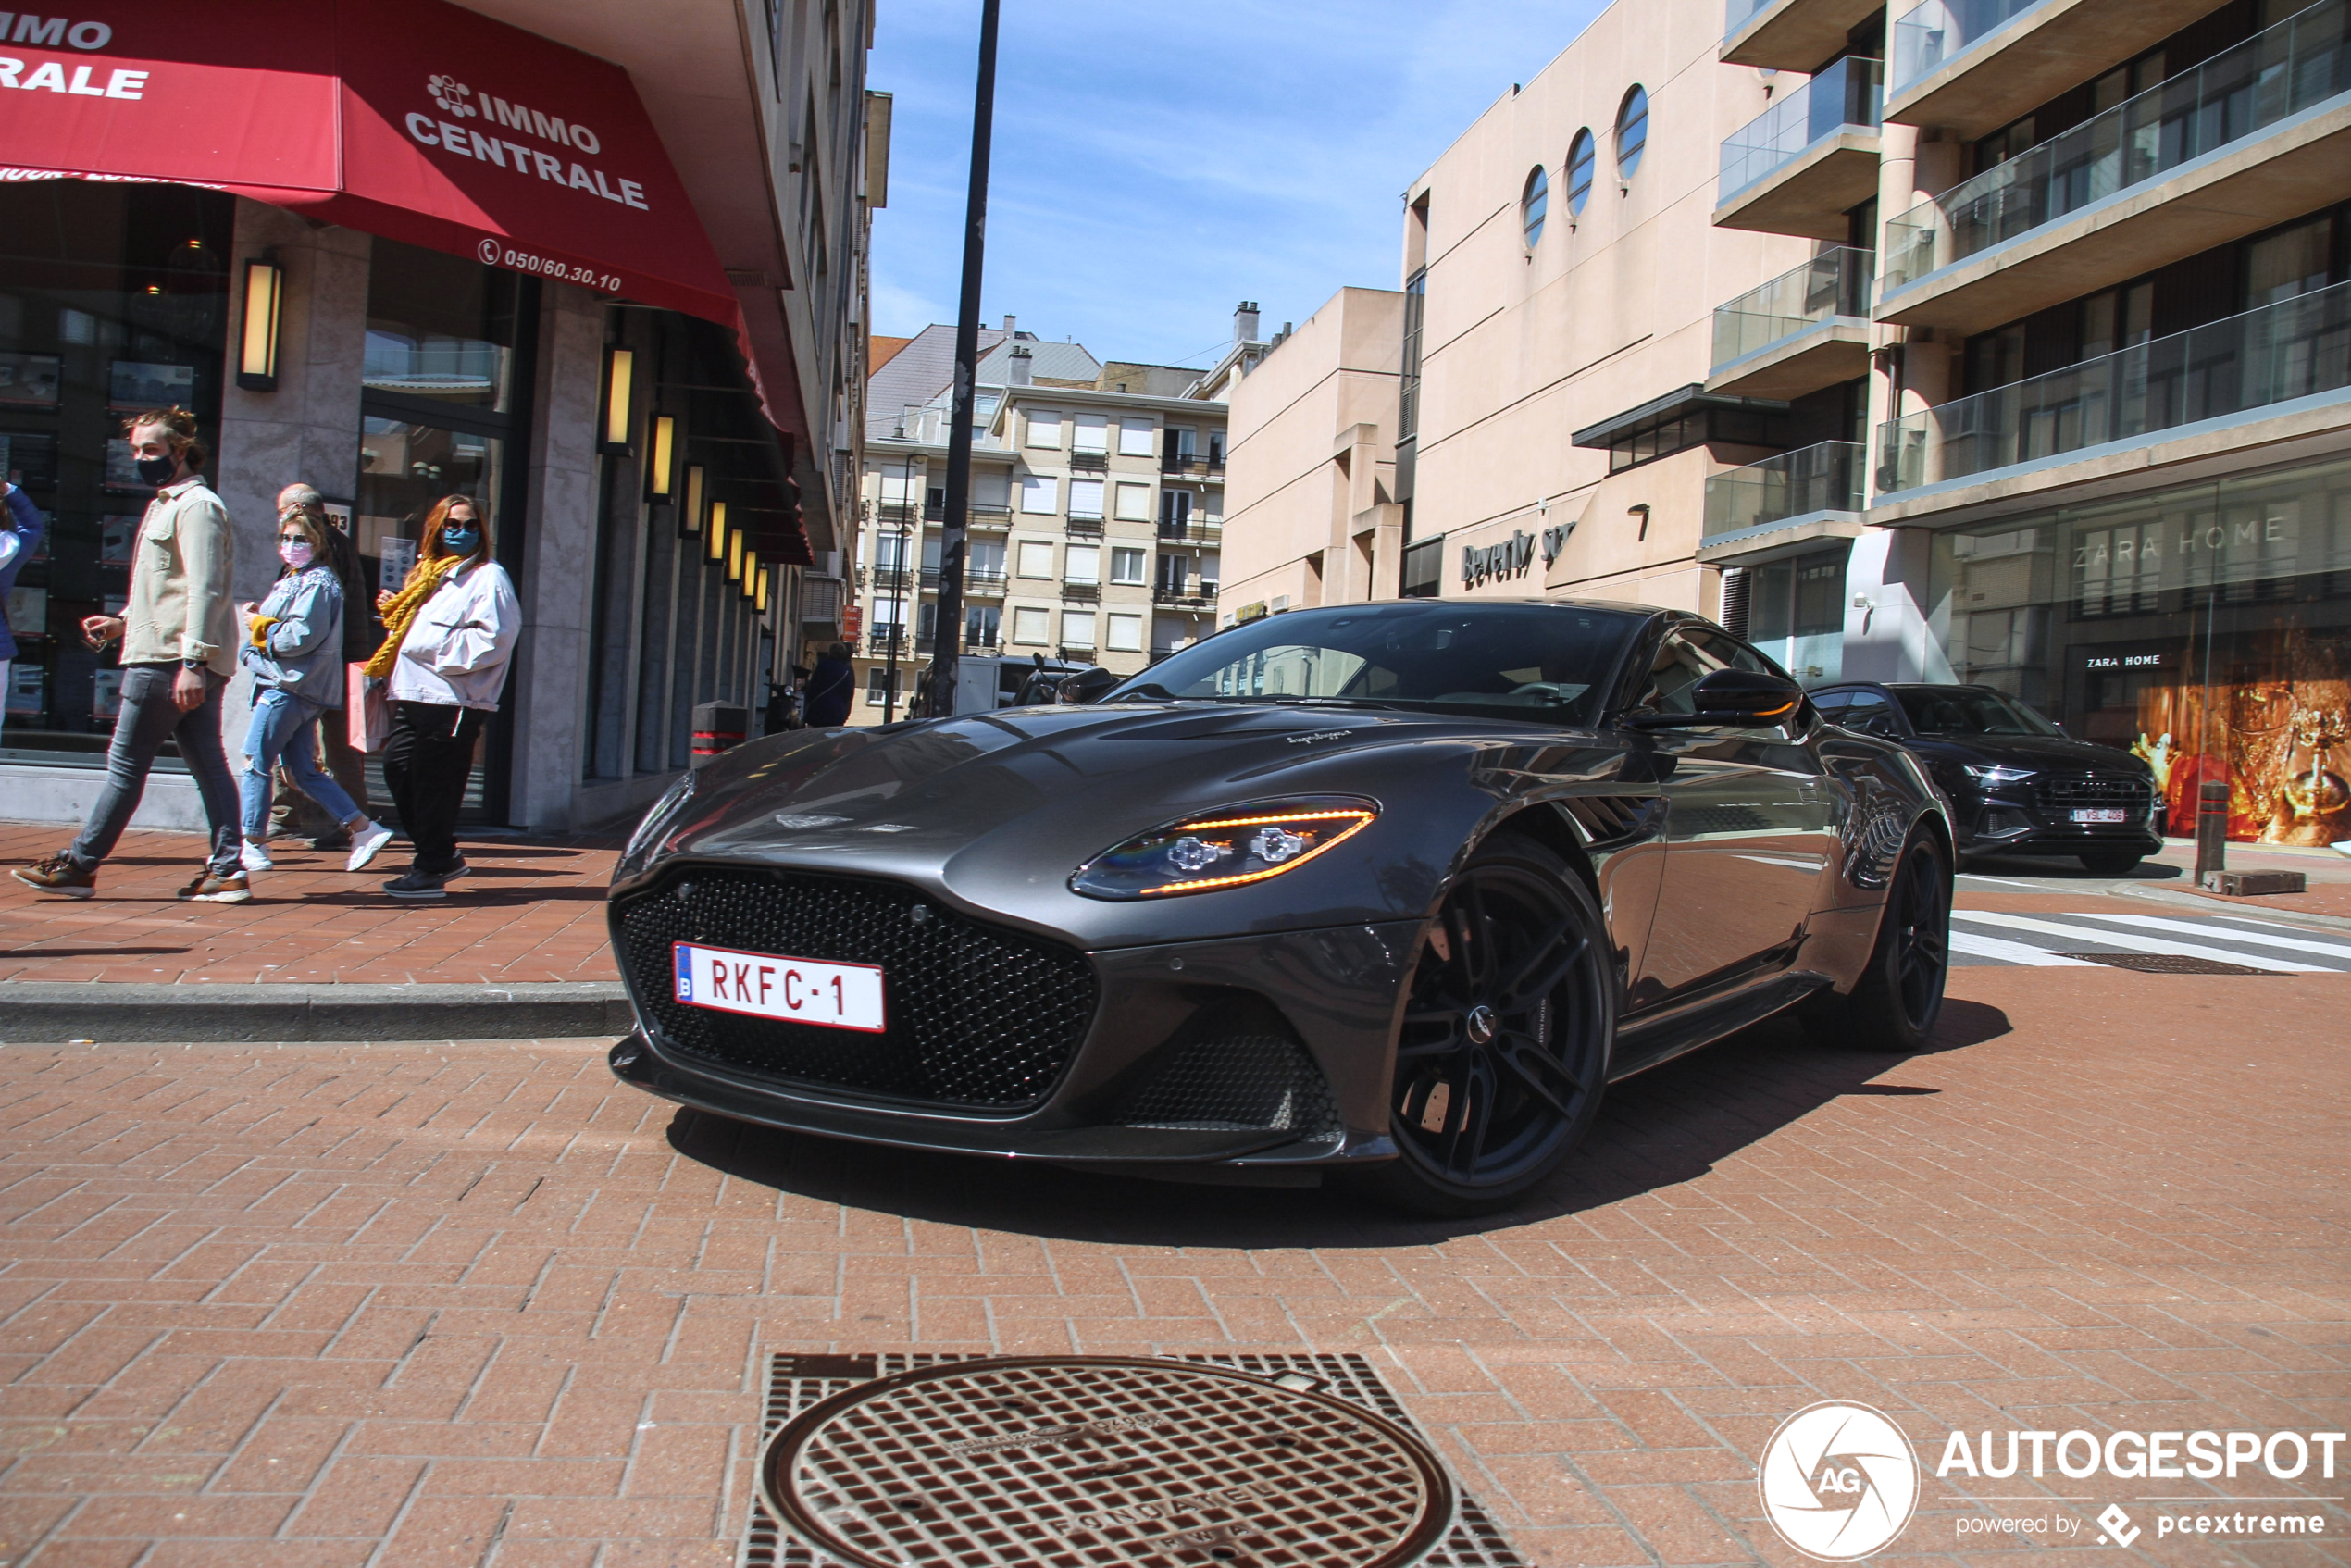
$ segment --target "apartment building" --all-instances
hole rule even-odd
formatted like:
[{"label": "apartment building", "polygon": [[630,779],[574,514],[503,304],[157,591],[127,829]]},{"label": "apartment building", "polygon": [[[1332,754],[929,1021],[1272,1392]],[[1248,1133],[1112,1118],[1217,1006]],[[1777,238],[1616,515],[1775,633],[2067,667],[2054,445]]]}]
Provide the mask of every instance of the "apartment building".
[{"label": "apartment building", "polygon": [[[1009,691],[1038,657],[1132,674],[1212,629],[1218,580],[1226,438],[1225,405],[1206,394],[1265,345],[1256,342],[1253,308],[1236,314],[1236,348],[1212,371],[1095,358],[1080,344],[1047,341],[1018,329],[1015,317],[983,334],[977,369],[962,652],[1003,661],[997,677]],[[877,723],[900,716],[935,652],[954,328],[938,324],[914,336],[875,373],[868,394],[864,489],[869,519],[852,554],[850,590],[859,609],[855,658],[860,691],[852,723]]]},{"label": "apartment building", "polygon": [[[1817,687],[1857,678],[1982,680],[2021,695],[2082,737],[2141,748],[2163,777],[2176,822],[2202,779],[2228,778],[2236,837],[2300,843],[2351,838],[2343,762],[2351,706],[2351,77],[2343,0],[1672,0],[1608,8],[1565,51],[1484,113],[1406,192],[1392,464],[1383,480],[1407,541],[1384,594],[1613,596],[1716,614]],[[1257,465],[1248,454],[1290,391],[1348,367],[1341,333],[1300,334],[1268,355],[1233,393],[1236,519],[1254,516],[1277,477],[1337,458],[1324,430],[1298,435],[1291,461]],[[1272,603],[1254,584],[1304,565],[1290,543],[1236,527],[1226,617]]]}]

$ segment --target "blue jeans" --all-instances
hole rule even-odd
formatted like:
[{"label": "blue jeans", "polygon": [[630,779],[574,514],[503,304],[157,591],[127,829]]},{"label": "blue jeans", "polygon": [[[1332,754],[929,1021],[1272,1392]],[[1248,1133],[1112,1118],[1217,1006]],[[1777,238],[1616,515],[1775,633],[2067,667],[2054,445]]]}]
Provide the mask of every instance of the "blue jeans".
[{"label": "blue jeans", "polygon": [[314,753],[316,728],[324,706],[278,688],[266,688],[257,694],[244,747],[245,767],[240,778],[243,833],[248,840],[258,842],[267,837],[271,799],[271,769],[281,761],[296,787],[342,824],[361,814],[346,791],[317,765]]},{"label": "blue jeans", "polygon": [[196,784],[207,821],[211,841],[208,869],[223,877],[236,873],[239,865],[237,795],[222,749],[220,732],[222,678],[207,674],[205,701],[193,711],[180,711],[172,696],[178,665],[130,665],[123,668],[119,709],[107,755],[106,778],[82,831],[68,849],[69,855],[81,868],[93,869],[112,852],[139,804],[153,761],[166,740],[174,740]]}]

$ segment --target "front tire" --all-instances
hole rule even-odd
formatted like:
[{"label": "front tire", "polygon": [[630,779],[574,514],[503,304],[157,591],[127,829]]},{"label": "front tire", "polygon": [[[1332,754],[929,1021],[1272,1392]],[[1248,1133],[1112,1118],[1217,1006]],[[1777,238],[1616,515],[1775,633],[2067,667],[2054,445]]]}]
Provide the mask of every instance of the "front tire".
[{"label": "front tire", "polygon": [[1891,877],[1876,943],[1860,981],[1848,996],[1817,992],[1801,1009],[1804,1021],[1817,1034],[1835,1043],[1871,1051],[1910,1052],[1924,1049],[1939,1014],[1947,977],[1952,881],[1944,850],[1934,837],[1920,835],[1907,843]]},{"label": "front tire", "polygon": [[1391,1087],[1391,1128],[1400,1157],[1361,1173],[1358,1183],[1382,1202],[1417,1213],[1458,1218],[1504,1208],[1555,1171],[1593,1123],[1604,1089],[1618,1006],[1604,920],[1586,885],[1558,854],[1534,841],[1507,838],[1484,845],[1470,858],[1425,933],[1399,1039]]}]

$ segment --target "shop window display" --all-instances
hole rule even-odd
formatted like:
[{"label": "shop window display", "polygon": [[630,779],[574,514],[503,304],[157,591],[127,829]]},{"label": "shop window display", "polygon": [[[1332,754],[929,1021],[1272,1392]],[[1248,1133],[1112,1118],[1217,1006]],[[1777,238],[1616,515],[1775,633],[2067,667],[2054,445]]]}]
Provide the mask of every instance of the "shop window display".
[{"label": "shop window display", "polygon": [[127,601],[131,539],[153,488],[139,482],[120,431],[122,416],[174,402],[193,409],[208,442],[217,445],[234,209],[233,198],[189,188],[56,180],[7,185],[0,193],[0,462],[48,519],[43,548],[21,568],[4,607],[19,648],[8,677],[0,748],[21,756],[79,753],[93,763],[106,746],[120,684],[113,655],[88,649],[77,629],[84,616],[119,610]]},{"label": "shop window display", "polygon": [[1948,666],[1927,677],[1984,682],[2024,699],[2082,739],[2133,750],[2155,768],[2174,837],[2192,834],[2198,785],[2222,779],[2230,786],[2229,836],[2239,841],[2315,846],[2351,839],[2351,460],[2243,477],[2019,519],[1937,539],[1931,589],[1934,627]]}]

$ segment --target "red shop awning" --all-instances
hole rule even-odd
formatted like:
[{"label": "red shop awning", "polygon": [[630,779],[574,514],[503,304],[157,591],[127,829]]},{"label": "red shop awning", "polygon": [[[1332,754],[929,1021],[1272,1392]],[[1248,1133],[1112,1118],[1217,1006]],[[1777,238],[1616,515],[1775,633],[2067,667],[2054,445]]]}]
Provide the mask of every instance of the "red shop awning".
[{"label": "red shop awning", "polygon": [[213,0],[193,11],[118,3],[56,19],[19,13],[0,56],[0,180],[70,177],[155,180],[215,187],[349,227],[710,319],[744,332],[743,312],[627,72],[616,66],[439,0]]}]

